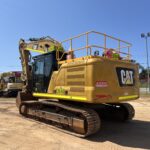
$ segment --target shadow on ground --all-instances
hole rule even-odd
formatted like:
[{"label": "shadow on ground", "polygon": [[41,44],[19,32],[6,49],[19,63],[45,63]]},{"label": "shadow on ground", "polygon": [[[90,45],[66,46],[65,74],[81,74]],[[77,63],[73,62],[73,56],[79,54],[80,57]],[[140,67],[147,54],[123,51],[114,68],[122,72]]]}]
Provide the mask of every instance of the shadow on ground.
[{"label": "shadow on ground", "polygon": [[132,120],[134,121],[124,123],[112,121],[103,121],[103,124],[100,131],[96,134],[91,136],[88,138],[86,139],[88,140],[96,142],[103,142],[108,141],[124,146],[135,148],[139,148],[150,149],[150,122],[143,121],[137,120]]}]

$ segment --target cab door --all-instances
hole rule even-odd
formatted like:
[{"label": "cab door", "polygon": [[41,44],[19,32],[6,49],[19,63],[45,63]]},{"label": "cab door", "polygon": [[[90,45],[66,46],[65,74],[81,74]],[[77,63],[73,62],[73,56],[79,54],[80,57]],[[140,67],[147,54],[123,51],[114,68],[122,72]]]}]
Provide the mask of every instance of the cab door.
[{"label": "cab door", "polygon": [[35,59],[34,63],[33,72],[33,91],[36,92],[44,92],[44,57],[39,57],[41,58]]},{"label": "cab door", "polygon": [[35,57],[34,59],[33,72],[32,77],[33,75],[33,90],[34,92],[38,92],[47,93],[48,87],[50,82],[51,76],[53,71],[57,70],[56,56],[55,52],[50,52],[52,53],[49,53]]}]

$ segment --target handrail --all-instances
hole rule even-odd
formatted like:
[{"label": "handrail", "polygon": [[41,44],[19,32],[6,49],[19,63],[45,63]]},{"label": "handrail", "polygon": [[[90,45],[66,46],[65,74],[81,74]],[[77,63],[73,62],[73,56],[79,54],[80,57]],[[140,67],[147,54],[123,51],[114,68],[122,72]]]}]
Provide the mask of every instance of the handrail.
[{"label": "handrail", "polygon": [[[108,47],[107,46],[107,39],[112,39],[118,42],[118,46],[117,48],[113,48],[114,50],[120,54],[128,55],[127,56],[128,60],[129,60],[131,56],[130,51],[130,47],[133,45],[130,43],[125,41],[118,38],[113,37],[104,33],[99,32],[95,31],[90,31],[83,33],[73,37],[67,39],[61,42],[62,45],[67,42],[71,42],[69,43],[70,45],[70,50],[68,51],[73,52],[79,50],[81,50],[86,49],[87,53],[87,57],[89,54],[89,49],[90,51],[90,56],[92,53],[92,48],[94,47],[103,49],[105,51],[110,48]],[[93,34],[92,33],[100,35],[102,35],[104,38],[103,46],[99,45],[89,45],[89,34]],[[81,47],[75,49],[74,47],[73,49],[73,43],[74,39],[76,39],[82,37],[83,35],[86,39],[85,46]],[[123,52],[120,50],[124,49],[127,48],[127,52]],[[61,59],[57,57],[57,60],[60,61]],[[125,45],[126,46],[121,46],[121,43]],[[69,52],[64,52],[67,53]]]},{"label": "handrail", "polygon": [[115,40],[125,43],[131,46],[132,46],[132,44],[123,40],[122,40],[118,38],[116,38],[112,36],[102,33],[95,31],[91,31],[91,33],[95,33],[100,34]]},{"label": "handrail", "polygon": [[[72,50],[68,51],[71,52],[82,50],[88,48],[97,47],[95,48],[100,48],[104,49],[104,47],[96,45],[91,45],[87,47],[85,46],[86,47],[82,47]],[[118,52],[116,48],[115,51],[116,49],[116,52],[127,55],[129,54],[124,52],[119,51]],[[128,46],[127,47],[123,47],[123,48],[127,48]],[[64,52],[67,53],[69,52]],[[131,55],[130,53],[129,55]]]},{"label": "handrail", "polygon": [[62,43],[66,42],[73,39],[78,38],[82,36],[87,34],[94,33],[102,35],[110,38],[116,40],[127,44],[131,46],[132,46],[132,44],[123,40],[122,40],[118,38],[116,38],[112,36],[99,32],[95,31],[90,31],[83,33],[73,37],[67,39],[61,42]]}]

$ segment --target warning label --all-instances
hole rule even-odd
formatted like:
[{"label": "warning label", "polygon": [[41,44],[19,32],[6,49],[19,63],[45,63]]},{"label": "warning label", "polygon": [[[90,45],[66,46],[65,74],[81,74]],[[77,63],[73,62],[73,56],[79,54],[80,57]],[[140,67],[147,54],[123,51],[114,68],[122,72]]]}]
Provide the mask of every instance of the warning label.
[{"label": "warning label", "polygon": [[108,87],[108,85],[107,81],[96,81],[96,87]]}]

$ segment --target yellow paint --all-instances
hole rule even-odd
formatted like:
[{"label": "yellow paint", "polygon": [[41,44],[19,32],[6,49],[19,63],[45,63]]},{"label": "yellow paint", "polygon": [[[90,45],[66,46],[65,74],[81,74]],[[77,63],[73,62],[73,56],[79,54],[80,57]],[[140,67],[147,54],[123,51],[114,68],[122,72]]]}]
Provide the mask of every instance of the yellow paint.
[{"label": "yellow paint", "polygon": [[37,50],[29,48],[24,49],[26,50],[35,52],[42,53],[46,53],[42,50]]},{"label": "yellow paint", "polygon": [[134,98],[138,98],[138,95],[131,95],[127,96],[123,96],[119,97],[119,100],[126,100]]},{"label": "yellow paint", "polygon": [[56,94],[42,93],[33,93],[33,96],[39,97],[52,98],[60,99],[61,97],[61,99],[72,100],[82,101],[86,101],[88,99],[84,97],[75,96],[61,95]]}]

